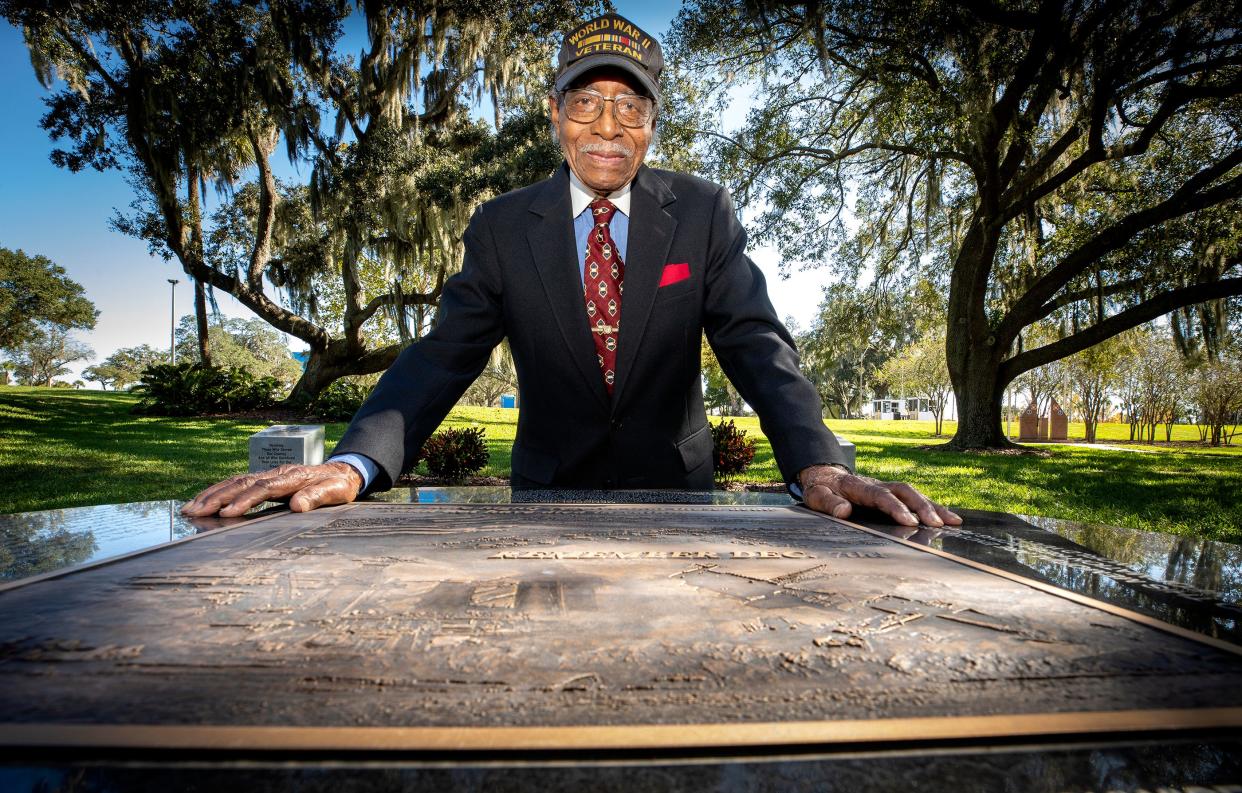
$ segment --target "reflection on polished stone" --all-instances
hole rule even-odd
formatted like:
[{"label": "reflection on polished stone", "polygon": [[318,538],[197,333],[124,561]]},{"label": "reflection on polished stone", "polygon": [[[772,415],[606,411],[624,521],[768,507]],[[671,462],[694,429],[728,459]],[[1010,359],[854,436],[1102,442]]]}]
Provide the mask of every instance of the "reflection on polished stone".
[{"label": "reflection on polished stone", "polygon": [[924,545],[1150,615],[1171,623],[1235,643],[1242,643],[1242,546],[1197,538],[1161,534],[1061,520],[972,510],[958,510],[965,520],[962,526],[939,529],[898,527],[872,512],[854,516],[856,522],[905,540]]},{"label": "reflection on polished stone", "polygon": [[181,500],[156,501],[72,508],[0,515],[0,581],[14,580],[51,572],[121,555],[171,542],[205,531],[244,522],[270,504],[262,505],[247,516],[235,518],[189,518],[180,514]]},{"label": "reflection on polished stone", "polygon": [[[190,518],[180,514],[181,501],[161,500],[0,515],[0,581],[11,581],[64,569],[158,546],[206,531],[237,524],[281,506],[266,502],[252,509],[246,516],[231,518]],[[467,503],[490,504],[521,503],[680,503],[727,505],[788,505],[794,502],[785,494],[659,490],[637,491],[577,491],[560,490],[511,492],[508,487],[425,487],[421,488],[399,488],[369,496],[369,500],[399,503]]]}]

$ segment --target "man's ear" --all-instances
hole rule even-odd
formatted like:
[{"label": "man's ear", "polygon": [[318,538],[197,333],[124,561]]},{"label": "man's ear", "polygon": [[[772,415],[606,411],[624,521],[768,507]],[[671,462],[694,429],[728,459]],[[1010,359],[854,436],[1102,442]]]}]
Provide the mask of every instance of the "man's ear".
[{"label": "man's ear", "polygon": [[548,104],[553,142],[559,144],[559,97],[554,93],[548,94]]}]

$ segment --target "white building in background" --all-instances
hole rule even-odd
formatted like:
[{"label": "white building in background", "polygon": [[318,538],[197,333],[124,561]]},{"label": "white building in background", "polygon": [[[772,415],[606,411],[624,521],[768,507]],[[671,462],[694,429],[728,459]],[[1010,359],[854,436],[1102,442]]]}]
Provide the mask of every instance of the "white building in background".
[{"label": "white building in background", "polygon": [[[912,420],[933,421],[934,417],[931,409],[931,399],[925,396],[906,396],[898,397],[887,396],[880,398],[876,398],[863,405],[862,410],[864,418],[882,420]],[[957,418],[956,402],[954,396],[949,394],[942,419],[956,422]]]}]

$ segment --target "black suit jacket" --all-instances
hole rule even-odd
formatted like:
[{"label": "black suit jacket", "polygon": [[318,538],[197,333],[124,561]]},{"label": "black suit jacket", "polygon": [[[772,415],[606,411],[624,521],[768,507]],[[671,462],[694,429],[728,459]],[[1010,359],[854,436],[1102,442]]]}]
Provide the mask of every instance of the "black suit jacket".
[{"label": "black suit jacket", "polygon": [[[368,490],[388,489],[485,365],[494,346],[508,336],[518,375],[521,403],[512,458],[513,487],[711,489],[713,482],[712,442],[702,397],[700,366],[701,335],[704,330],[727,376],[757,413],[787,482],[808,464],[845,462],[832,433],[823,425],[818,393],[800,373],[793,342],[770,303],[762,274],[745,255],[745,235],[724,188],[692,176],[643,167],[633,181],[615,387],[611,399],[605,390],[586,316],[574,233],[567,166],[547,180],[488,201],[476,211],[464,236],[465,256],[462,271],[446,282],[436,329],[400,354],[353,420],[334,453],[356,452],[374,459],[381,469]],[[659,287],[666,265],[687,263],[690,277]]]}]

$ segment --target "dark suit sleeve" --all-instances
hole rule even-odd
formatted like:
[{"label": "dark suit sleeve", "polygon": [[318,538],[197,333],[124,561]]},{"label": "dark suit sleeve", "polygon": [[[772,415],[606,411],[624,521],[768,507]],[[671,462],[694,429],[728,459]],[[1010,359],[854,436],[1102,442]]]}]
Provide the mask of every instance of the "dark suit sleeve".
[{"label": "dark suit sleeve", "polygon": [[749,405],[755,409],[785,481],[792,483],[803,468],[816,464],[849,465],[834,436],[823,423],[821,401],[815,389],[799,370],[799,360],[793,341],[770,302],[762,273],[745,254],[746,234],[735,214],[726,190],[720,189],[714,197],[707,264],[703,323],[707,337],[726,375]]},{"label": "dark suit sleeve", "polygon": [[388,490],[401,473],[411,468],[417,451],[484,368],[492,351],[504,336],[501,275],[491,232],[481,207],[472,218],[464,237],[465,252],[462,271],[447,280],[441,299],[437,324],[432,332],[404,350],[380,380],[373,392],[355,415],[333,454],[358,453],[373,459],[381,469],[366,491]]}]

